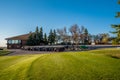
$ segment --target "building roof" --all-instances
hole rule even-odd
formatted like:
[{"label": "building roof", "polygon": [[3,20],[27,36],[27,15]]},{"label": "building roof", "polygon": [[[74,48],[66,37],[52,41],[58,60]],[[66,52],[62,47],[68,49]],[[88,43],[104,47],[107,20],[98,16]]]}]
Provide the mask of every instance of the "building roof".
[{"label": "building roof", "polygon": [[32,33],[28,33],[30,34],[25,34],[17,36],[6,38],[6,40],[27,40]]}]

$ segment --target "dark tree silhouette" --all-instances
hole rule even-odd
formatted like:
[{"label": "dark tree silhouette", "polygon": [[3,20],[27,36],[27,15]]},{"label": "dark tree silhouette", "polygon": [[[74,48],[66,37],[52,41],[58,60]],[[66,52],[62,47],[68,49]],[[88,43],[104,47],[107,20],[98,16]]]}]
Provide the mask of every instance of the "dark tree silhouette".
[{"label": "dark tree silhouette", "polygon": [[[116,24],[118,25],[113,25],[110,27],[114,28],[115,31],[110,32],[113,34],[116,34],[116,36],[113,40],[112,43],[115,44],[119,44],[120,40],[120,24]],[[120,18],[120,12],[117,12],[117,13],[116,17],[119,18]],[[118,2],[120,5],[120,0]]]}]

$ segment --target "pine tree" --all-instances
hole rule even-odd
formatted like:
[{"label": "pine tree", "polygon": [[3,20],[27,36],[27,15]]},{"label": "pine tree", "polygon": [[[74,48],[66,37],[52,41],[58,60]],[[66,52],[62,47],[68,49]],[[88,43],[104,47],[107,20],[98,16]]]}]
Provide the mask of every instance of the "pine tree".
[{"label": "pine tree", "polygon": [[44,43],[43,36],[43,32],[42,28],[41,26],[40,31],[37,25],[35,32],[34,33],[30,33],[32,34],[30,35],[28,40],[27,41],[27,45],[39,45]]},{"label": "pine tree", "polygon": [[85,28],[84,33],[84,44],[88,44],[89,43],[88,38],[88,32],[87,28]]},{"label": "pine tree", "polygon": [[39,44],[43,44],[44,43],[43,40],[43,30],[41,26],[39,33]]},{"label": "pine tree", "polygon": [[[120,40],[120,24],[116,25],[112,25],[111,27],[115,29],[116,30],[110,33],[115,34],[116,34],[115,40],[114,38],[112,42],[114,44],[119,44]],[[117,16],[115,17],[120,17],[120,12],[117,12]],[[120,0],[118,2],[120,5]]]},{"label": "pine tree", "polygon": [[119,44],[120,38],[120,25],[112,25],[112,29],[113,28],[116,30],[110,33],[115,34],[116,34],[115,40],[114,38],[112,42],[114,43],[112,44]]},{"label": "pine tree", "polygon": [[57,42],[56,41],[57,36],[56,31],[54,28],[53,37],[53,43]]},{"label": "pine tree", "polygon": [[87,37],[88,34],[88,32],[87,28],[85,28],[84,33]]},{"label": "pine tree", "polygon": [[[117,18],[120,17],[120,12],[117,12],[116,18],[117,16]],[[120,0],[118,0],[118,4],[120,5]]]},{"label": "pine tree", "polygon": [[50,44],[50,46],[53,42],[53,35],[52,37],[53,33],[51,28],[49,35],[48,40],[48,41]]},{"label": "pine tree", "polygon": [[39,29],[37,25],[35,33],[38,35],[39,33]]},{"label": "pine tree", "polygon": [[34,34],[34,39],[35,37],[34,41],[35,39],[35,45],[39,45],[39,30],[37,25],[36,30]]},{"label": "pine tree", "polygon": [[49,41],[50,45],[55,43],[56,39],[56,31],[54,30],[53,32],[51,28],[48,38],[48,43]]},{"label": "pine tree", "polygon": [[120,0],[118,2],[118,4],[120,4]]},{"label": "pine tree", "polygon": [[46,33],[44,35],[44,44],[47,45],[48,43],[48,41]]},{"label": "pine tree", "polygon": [[33,36],[35,35],[31,34],[28,39],[26,45],[32,46],[36,43],[34,43],[34,39]]}]

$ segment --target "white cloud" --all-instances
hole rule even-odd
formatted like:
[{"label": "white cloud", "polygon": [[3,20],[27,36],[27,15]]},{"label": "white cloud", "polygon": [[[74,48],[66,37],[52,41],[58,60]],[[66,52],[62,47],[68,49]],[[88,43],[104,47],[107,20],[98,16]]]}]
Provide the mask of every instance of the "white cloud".
[{"label": "white cloud", "polygon": [[6,47],[7,46],[6,43],[7,43],[6,40],[0,40],[0,47]]},{"label": "white cloud", "polygon": [[2,36],[1,34],[0,39],[0,47],[6,47],[7,45],[6,46],[7,41],[5,40],[5,36]]}]

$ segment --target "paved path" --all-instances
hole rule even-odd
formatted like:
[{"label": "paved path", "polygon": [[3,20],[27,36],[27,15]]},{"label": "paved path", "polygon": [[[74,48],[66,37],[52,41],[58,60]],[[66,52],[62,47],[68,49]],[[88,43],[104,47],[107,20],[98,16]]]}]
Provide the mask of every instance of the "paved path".
[{"label": "paved path", "polygon": [[[20,55],[33,54],[43,54],[50,53],[54,53],[56,52],[51,52],[47,51],[49,52],[45,51],[30,51],[18,49],[9,49],[9,51],[13,52],[7,55],[13,56],[11,55]],[[93,49],[106,48],[120,48],[120,45],[115,46],[111,45],[85,45],[87,46],[92,50]]]},{"label": "paved path", "polygon": [[10,55],[8,56],[16,55],[20,55],[33,54],[44,54],[49,53],[53,53],[55,52],[51,52],[39,51],[27,51],[19,49],[10,49],[7,51],[11,51],[11,53],[7,55]]}]

